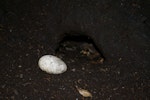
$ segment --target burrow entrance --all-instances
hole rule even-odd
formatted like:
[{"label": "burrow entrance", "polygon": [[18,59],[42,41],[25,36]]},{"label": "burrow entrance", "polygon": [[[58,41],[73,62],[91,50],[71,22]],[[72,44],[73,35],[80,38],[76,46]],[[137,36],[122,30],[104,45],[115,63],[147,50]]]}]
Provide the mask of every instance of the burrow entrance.
[{"label": "burrow entrance", "polygon": [[103,63],[104,59],[103,55],[101,53],[98,49],[93,41],[90,37],[84,35],[80,35],[78,36],[65,36],[59,44],[59,46],[57,50],[56,49],[57,54],[62,54],[68,56],[72,56],[70,57],[81,59],[79,58],[84,59],[92,60],[98,63]]}]

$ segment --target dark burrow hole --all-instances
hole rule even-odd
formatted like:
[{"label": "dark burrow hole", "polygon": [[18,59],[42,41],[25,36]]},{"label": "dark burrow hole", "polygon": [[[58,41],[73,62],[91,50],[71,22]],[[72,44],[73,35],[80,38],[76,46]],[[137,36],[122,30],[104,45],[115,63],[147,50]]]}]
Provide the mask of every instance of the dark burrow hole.
[{"label": "dark burrow hole", "polygon": [[66,51],[69,55],[69,52],[74,54],[77,55],[86,57],[91,59],[92,60],[96,60],[100,59],[104,60],[104,57],[100,51],[95,44],[93,40],[89,37],[85,35],[72,36],[68,35],[69,36],[65,36],[62,40],[61,42],[60,40],[59,46],[56,51],[58,55],[58,53],[64,53],[65,55]]}]

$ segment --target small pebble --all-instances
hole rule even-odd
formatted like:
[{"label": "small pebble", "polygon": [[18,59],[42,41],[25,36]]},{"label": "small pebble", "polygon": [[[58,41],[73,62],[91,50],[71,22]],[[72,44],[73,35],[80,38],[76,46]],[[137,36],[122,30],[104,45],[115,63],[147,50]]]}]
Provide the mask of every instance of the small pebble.
[{"label": "small pebble", "polygon": [[83,68],[82,66],[82,70],[85,70],[84,66]]},{"label": "small pebble", "polygon": [[21,68],[23,66],[20,65],[17,67]]},{"label": "small pebble", "polygon": [[15,95],[18,95],[19,94],[17,90],[15,88],[14,91]]},{"label": "small pebble", "polygon": [[23,74],[20,74],[20,78],[23,78]]},{"label": "small pebble", "polygon": [[0,87],[5,88],[6,85],[3,85]]},{"label": "small pebble", "polygon": [[74,68],[70,71],[75,72],[77,70]]}]

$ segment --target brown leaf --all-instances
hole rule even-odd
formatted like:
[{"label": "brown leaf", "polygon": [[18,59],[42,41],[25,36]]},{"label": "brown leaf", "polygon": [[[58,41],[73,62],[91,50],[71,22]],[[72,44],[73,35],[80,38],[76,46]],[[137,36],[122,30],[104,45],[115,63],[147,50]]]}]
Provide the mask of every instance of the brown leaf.
[{"label": "brown leaf", "polygon": [[92,97],[92,94],[87,90],[79,88],[76,86],[77,89],[80,94],[84,97]]}]

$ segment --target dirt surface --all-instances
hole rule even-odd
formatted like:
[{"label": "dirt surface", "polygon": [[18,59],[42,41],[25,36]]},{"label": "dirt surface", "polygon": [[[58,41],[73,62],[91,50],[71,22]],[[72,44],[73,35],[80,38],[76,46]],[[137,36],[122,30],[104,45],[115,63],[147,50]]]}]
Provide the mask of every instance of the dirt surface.
[{"label": "dirt surface", "polygon": [[[62,74],[58,75],[51,75],[44,72],[39,69],[38,65],[38,61],[40,57],[46,54],[51,54],[51,44],[45,40],[45,30],[43,30],[37,22],[37,26],[33,26],[33,23],[30,23],[31,18],[26,17],[25,21],[22,17],[21,22],[15,22],[17,18],[21,18],[20,16],[16,16],[14,8],[12,11],[7,13],[7,18],[1,17],[0,32],[0,53],[1,57],[0,66],[0,99],[3,100],[150,100],[150,72],[149,53],[150,55],[149,39],[150,37],[146,36],[146,42],[139,42],[139,52],[144,55],[136,59],[144,59],[139,62],[139,60],[126,61],[124,58],[120,57],[117,62],[112,60],[108,60],[103,59],[100,53],[96,49],[93,43],[84,41],[75,41],[67,40],[61,43],[57,52],[55,55],[59,57],[67,64],[68,68],[66,72]],[[91,93],[92,97],[84,98],[79,92],[78,88],[84,89]],[[131,53],[134,53],[133,58],[138,57],[131,48]],[[6,2],[10,5],[5,8],[9,10],[9,6],[13,3]],[[133,44],[127,44],[131,47],[134,48]],[[128,37],[124,37],[124,40],[128,41]],[[0,16],[3,15],[3,11],[0,11]],[[36,34],[36,32],[40,32],[44,34]],[[145,47],[143,51],[140,47]],[[17,9],[21,7],[12,7]],[[129,55],[129,59],[131,55],[127,53],[126,55]],[[133,6],[139,6],[134,4]],[[26,13],[22,14],[26,16]],[[22,11],[18,13],[23,13]]]}]

